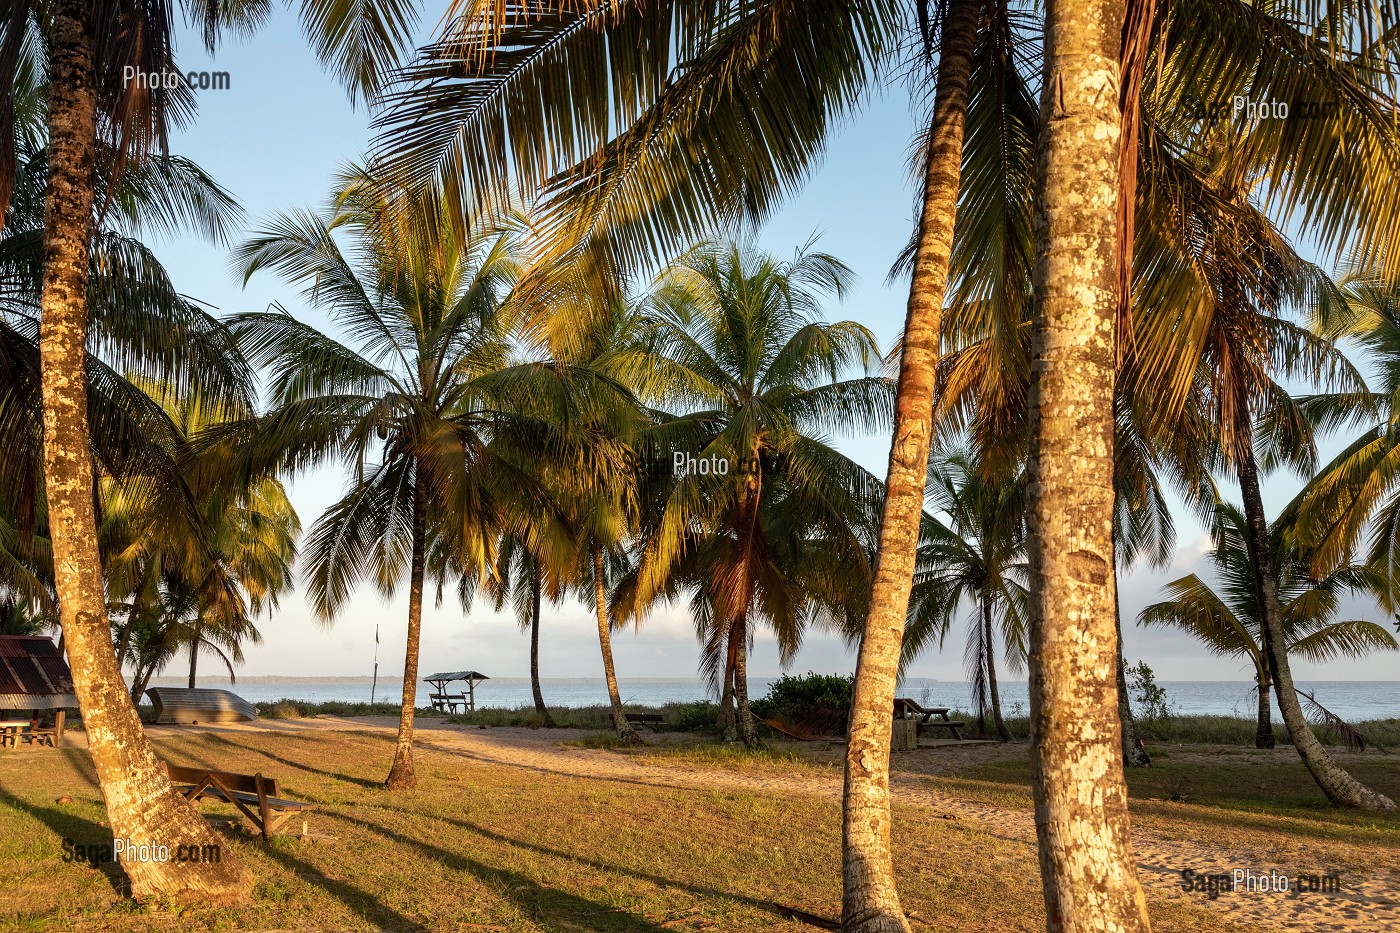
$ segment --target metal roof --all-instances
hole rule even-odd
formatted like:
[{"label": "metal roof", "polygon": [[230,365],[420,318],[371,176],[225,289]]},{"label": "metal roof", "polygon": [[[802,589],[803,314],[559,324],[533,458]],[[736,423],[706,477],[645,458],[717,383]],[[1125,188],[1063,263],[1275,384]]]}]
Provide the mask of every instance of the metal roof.
[{"label": "metal roof", "polygon": [[69,669],[56,644],[47,636],[0,636],[0,709],[52,709],[78,706]]},{"label": "metal roof", "polygon": [[457,672],[436,673],[427,676],[422,679],[427,682],[463,680],[473,680],[475,681],[491,679],[485,675],[474,671],[459,671]]}]

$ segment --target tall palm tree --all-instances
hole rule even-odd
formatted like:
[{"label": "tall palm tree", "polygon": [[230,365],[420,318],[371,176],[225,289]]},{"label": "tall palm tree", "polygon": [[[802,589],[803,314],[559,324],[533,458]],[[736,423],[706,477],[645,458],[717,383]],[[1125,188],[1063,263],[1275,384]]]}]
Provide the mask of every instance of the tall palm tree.
[{"label": "tall palm tree", "polygon": [[495,609],[499,612],[508,599],[512,602],[521,628],[530,634],[530,679],[534,705],[543,727],[554,728],[556,724],[544,700],[539,676],[539,647],[542,610],[545,597],[557,605],[563,594],[563,584],[557,572],[559,557],[546,554],[546,543],[542,541],[539,523],[532,523],[524,534],[504,533],[496,549],[493,567],[486,581],[486,589],[495,597]]},{"label": "tall palm tree", "polygon": [[[385,785],[394,790],[414,786],[413,731],[423,599],[429,549],[442,544],[469,573],[486,566],[513,501],[536,487],[525,470],[498,450],[502,435],[516,429],[496,400],[501,393],[526,391],[530,373],[512,369],[499,309],[517,274],[510,234],[459,236],[437,205],[421,202],[401,211],[391,190],[361,169],[344,174],[331,210],[282,215],[236,249],[235,265],[245,280],[263,269],[278,273],[335,322],[350,339],[344,344],[279,310],[235,315],[228,322],[250,358],[269,370],[274,408],[220,443],[235,451],[241,435],[248,439],[248,469],[274,471],[338,460],[351,468],[351,488],[312,525],[307,546],[309,590],[316,615],[330,622],[361,579],[368,579],[387,597],[407,578],[409,597],[403,693],[396,751]],[[335,237],[353,242],[354,253],[343,253]]]},{"label": "tall palm tree", "polygon": [[[0,86],[8,90],[35,60],[36,34],[43,33],[47,80],[48,182],[45,204],[41,347],[44,424],[44,472],[58,598],[65,643],[95,767],[115,833],[169,845],[211,845],[217,841],[193,805],[179,797],[161,771],[121,680],[102,592],[87,405],[90,274],[97,199],[99,137],[110,140],[115,158],[105,167],[116,172],[164,145],[169,125],[181,123],[193,110],[189,88],[155,89],[123,77],[128,66],[145,73],[173,72],[174,4],[165,0],[143,4],[62,0],[47,4],[18,0],[0,21]],[[307,30],[322,60],[336,64],[347,83],[369,91],[377,74],[411,41],[412,7],[401,0],[353,4],[316,0],[301,5]],[[206,903],[241,902],[251,894],[252,877],[234,857],[217,862],[123,863],[137,900],[162,897]],[[186,0],[179,5],[212,50],[223,29],[250,30],[266,17],[268,5]],[[0,95],[0,204],[8,210],[14,179],[14,98]]]},{"label": "tall palm tree", "polygon": [[[1218,583],[1215,588],[1193,573],[1165,585],[1166,600],[1147,606],[1139,615],[1138,624],[1174,626],[1200,640],[1214,654],[1248,659],[1253,667],[1258,693],[1256,748],[1274,747],[1269,697],[1273,676],[1263,636],[1261,588],[1257,584],[1250,549],[1251,532],[1244,514],[1233,505],[1218,503],[1212,534],[1216,545],[1211,557]],[[1366,620],[1336,621],[1341,599],[1350,592],[1371,593],[1382,583],[1373,569],[1361,564],[1345,564],[1319,580],[1312,577],[1308,561],[1300,556],[1281,527],[1276,523],[1270,534],[1275,570],[1281,575],[1276,586],[1281,605],[1287,653],[1320,663],[1339,657],[1361,657],[1373,651],[1400,649],[1400,643],[1382,626]]]},{"label": "tall palm tree", "polygon": [[1124,0],[1096,0],[1090,3],[1048,7],[1035,212],[1035,292],[1032,311],[1027,523],[1029,544],[1032,767],[1039,844],[1049,929],[1148,930],[1149,922],[1128,835],[1127,792],[1123,777],[1116,692],[1101,685],[1114,683],[1117,660],[1114,541],[1114,392],[1120,295],[1119,262],[1120,135],[1123,121],[1117,83],[1126,10]]},{"label": "tall palm tree", "polygon": [[555,358],[566,363],[575,381],[591,391],[577,393],[587,404],[569,414],[574,430],[582,435],[577,442],[589,450],[590,469],[554,469],[548,483],[559,499],[574,545],[573,581],[581,596],[593,603],[614,730],[624,744],[639,744],[640,738],[628,722],[622,706],[611,645],[611,631],[616,623],[608,595],[615,583],[633,569],[627,552],[640,527],[642,471],[640,444],[651,419],[637,398],[656,389],[657,375],[665,371],[665,361],[652,352],[647,343],[647,321],[640,301],[631,299],[619,283],[601,290],[591,278],[572,269],[563,288],[553,294],[543,329],[544,343]]},{"label": "tall palm tree", "polygon": [[759,742],[747,696],[747,651],[761,621],[773,628],[783,660],[793,656],[809,623],[824,617],[851,619],[862,613],[869,573],[868,503],[878,500],[878,481],[825,443],[820,434],[884,418],[891,400],[888,380],[871,375],[841,380],[848,367],[874,365],[876,347],[869,331],[854,322],[821,323],[820,294],[844,289],[849,273],[838,261],[824,254],[800,250],[791,262],[781,262],[742,244],[718,243],[695,247],[664,272],[652,298],[654,352],[665,361],[666,399],[678,411],[652,430],[651,448],[661,453],[653,496],[659,508],[648,521],[630,604],[642,610],[681,587],[691,591],[691,614],[704,645],[701,664],[717,693],[732,684],[740,734],[750,747]]},{"label": "tall palm tree", "polygon": [[[839,10],[783,2],[722,5],[713,17],[678,7],[674,22],[693,27],[670,42],[672,21],[640,5],[618,2],[516,4],[508,0],[464,0],[453,33],[410,74],[420,84],[405,91],[388,120],[388,148],[411,176],[467,198],[504,181],[513,155],[526,188],[549,192],[554,228],[563,242],[588,241],[629,259],[666,249],[712,216],[724,221],[767,210],[804,167],[831,114],[866,78],[850,37],[864,38],[874,64],[907,25],[903,7],[844,3]],[[1364,255],[1400,259],[1400,188],[1386,180],[1398,148],[1385,142],[1395,132],[1374,98],[1387,73],[1367,50],[1388,28],[1373,21],[1374,6],[1337,9],[1304,2],[1274,6],[1210,0],[1181,0],[1172,4],[1135,3],[1126,61],[1124,150],[1146,154],[1168,150],[1156,121],[1138,119],[1138,102],[1160,102],[1161,129],[1180,128],[1201,101],[1227,101],[1242,90],[1261,98],[1336,102],[1335,119],[1264,126],[1246,148],[1255,164],[1279,168],[1271,203],[1325,203],[1322,239],[1333,246],[1350,236],[1348,218],[1364,214],[1371,221],[1355,242]],[[972,75],[986,102],[980,156],[969,159],[971,186],[1010,206],[1028,205],[1034,113],[1016,70],[1039,73],[1036,51],[1014,43],[1012,23],[1039,20],[1008,2],[992,2]],[[880,746],[883,685],[870,702],[871,773],[856,772],[846,820],[847,892],[859,889],[845,913],[850,927],[903,930],[888,852],[888,801]],[[1025,249],[1011,236],[996,239],[1008,249],[987,249],[980,235],[968,240],[995,281],[989,294],[1031,278],[1015,261],[1029,254],[1029,210],[1024,212]],[[1118,202],[1124,229],[1133,230],[1135,161],[1120,162],[1127,195]],[[1121,311],[1130,269],[1157,269],[1151,259],[1127,265],[1138,244],[1127,237],[1119,243]],[[963,210],[971,228],[1018,233],[998,212]],[[896,631],[881,644],[890,695],[898,652]],[[901,531],[912,556],[920,513],[906,507]],[[1182,229],[1178,217],[1160,228],[1149,219],[1138,228],[1149,234]],[[1147,92],[1154,73],[1170,77],[1169,93]],[[789,121],[745,121],[754,112],[787,114]],[[651,62],[675,49],[686,68]],[[608,57],[608,48],[641,48],[638,57]],[[1360,41],[1362,55],[1339,48],[1339,36]],[[910,457],[905,473],[922,478],[923,459]],[[1030,367],[1008,373],[1024,392]],[[610,123],[617,102],[635,109]],[[1145,67],[1155,49],[1166,68]],[[903,624],[903,611],[886,613],[892,626]],[[799,74],[802,93],[793,101],[790,90]],[[899,419],[897,439],[914,423]],[[818,34],[820,58],[809,60]],[[1184,394],[1190,373],[1175,382]],[[821,22],[826,34],[805,28]]]},{"label": "tall palm tree", "polygon": [[930,507],[935,514],[926,521],[912,592],[904,648],[905,664],[936,637],[941,645],[959,609],[968,601],[973,603],[964,658],[981,731],[985,735],[988,710],[1001,741],[1012,740],[1002,716],[996,670],[996,632],[1000,630],[1005,656],[1012,670],[1020,673],[1026,660],[1025,513],[1025,477],[1012,474],[989,480],[967,451],[936,458],[930,465]]}]

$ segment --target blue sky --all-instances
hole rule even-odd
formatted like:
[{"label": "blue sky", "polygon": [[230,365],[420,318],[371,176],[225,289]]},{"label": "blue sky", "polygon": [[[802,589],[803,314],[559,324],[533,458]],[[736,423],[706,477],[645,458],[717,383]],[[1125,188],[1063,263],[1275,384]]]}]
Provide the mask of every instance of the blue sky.
[{"label": "blue sky", "polygon": [[[198,120],[172,138],[171,151],[194,159],[234,195],[245,210],[245,230],[276,211],[321,204],[334,169],[363,152],[370,137],[366,110],[355,110],[307,50],[294,17],[278,5],[270,21],[252,41],[223,47],[211,62],[194,36],[186,32],[179,49],[181,70],[210,68],[230,72],[230,88],[201,94]],[[902,327],[905,283],[884,284],[889,267],[909,236],[912,222],[912,186],[907,166],[908,144],[915,128],[905,89],[896,85],[873,103],[836,138],[811,181],[759,233],[759,241],[774,253],[787,254],[816,235],[819,247],[852,266],[860,280],[844,302],[829,309],[829,317],[856,320],[870,327],[887,348]],[[401,670],[406,599],[386,603],[365,588],[330,628],[317,625],[299,594],[290,595],[276,614],[259,622],[265,641],[248,649],[243,674],[329,676],[369,674],[376,623],[381,627],[380,663],[385,671]],[[1167,570],[1130,572],[1121,583],[1128,660],[1147,659],[1162,680],[1243,679],[1244,666],[1213,658],[1181,635],[1141,630],[1129,622],[1155,595],[1161,582],[1201,569],[1208,541],[1198,523],[1178,509],[1179,550]],[[424,669],[476,668],[498,677],[527,674],[528,644],[512,617],[478,608],[467,618],[452,601],[426,611],[422,651]],[[223,313],[263,309],[275,300],[319,327],[327,323],[297,301],[293,290],[269,276],[259,276],[244,289],[229,271],[226,249],[191,239],[169,239],[153,243],[181,291]],[[686,677],[695,674],[697,642],[682,608],[656,612],[642,631],[619,633],[615,640],[619,677]],[[588,606],[569,604],[545,609],[541,670],[547,678],[597,675],[596,629]],[[344,475],[325,469],[291,482],[293,500],[307,527],[344,489]],[[855,659],[839,639],[814,632],[792,665],[795,670],[850,671]],[[1327,665],[1325,672],[1299,664],[1302,679],[1394,679],[1396,656]],[[959,631],[941,653],[931,652],[914,663],[910,675],[961,680],[962,645]],[[839,439],[840,447],[871,470],[883,476],[888,437],[860,435]],[[761,634],[749,669],[757,674],[775,674],[780,667],[772,641]],[[1280,503],[1298,487],[1295,481],[1271,482],[1270,501]]]}]

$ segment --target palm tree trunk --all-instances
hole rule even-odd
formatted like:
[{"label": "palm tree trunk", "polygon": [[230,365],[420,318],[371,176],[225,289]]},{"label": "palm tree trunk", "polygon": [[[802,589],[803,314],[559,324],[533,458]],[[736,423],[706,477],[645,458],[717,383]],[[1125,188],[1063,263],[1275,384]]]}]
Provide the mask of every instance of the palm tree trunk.
[{"label": "palm tree trunk", "polygon": [[1256,738],[1256,749],[1271,749],[1276,746],[1276,742],[1272,727],[1270,693],[1271,678],[1266,671],[1260,671],[1257,681],[1258,704]]},{"label": "palm tree trunk", "polygon": [[994,725],[1002,742],[1009,742],[1012,738],[1003,718],[1000,702],[996,670],[991,607],[984,600],[983,607],[983,620],[987,682]]},{"label": "palm tree trunk", "polygon": [[[53,5],[49,57],[49,178],[46,198],[40,344],[44,440],[44,470],[56,589],[65,644],[92,760],[105,801],[113,836],[142,844],[216,846],[221,843],[192,804],[176,793],[159,766],[122,678],[107,617],[94,509],[94,479],[87,412],[86,350],[88,326],[88,284],[95,190],[94,170],[97,127],[92,5],[78,0],[59,0]],[[239,904],[250,897],[253,879],[225,845],[219,862],[121,862],[137,901],[165,899],[180,903]]]},{"label": "palm tree trunk", "polygon": [[1116,648],[1116,680],[1118,695],[1118,708],[1124,761],[1127,765],[1135,767],[1150,767],[1151,760],[1137,733],[1126,678],[1126,664],[1122,647],[1121,610],[1118,595],[1118,578],[1115,572],[1114,579],[1114,597]]},{"label": "palm tree trunk", "polygon": [[1039,855],[1049,931],[1149,931],[1150,923],[1131,848],[1116,679],[1117,655],[1113,524],[1115,336],[1119,306],[1120,66],[1126,0],[1086,0],[1080,3],[1051,2],[1047,8],[1035,225],[1036,245],[1031,371],[1028,536],[1030,580],[1032,770]]},{"label": "palm tree trunk", "polygon": [[975,702],[976,708],[978,738],[985,738],[987,734],[988,699],[987,686],[986,653],[984,648],[979,659],[980,675],[976,686],[977,694]]},{"label": "palm tree trunk", "polygon": [[200,643],[200,638],[198,628],[193,633],[189,651],[189,659],[190,663],[189,668],[188,687],[193,690],[196,686],[196,676],[198,655],[198,651]]},{"label": "palm tree trunk", "polygon": [[1236,466],[1250,535],[1250,553],[1261,594],[1263,641],[1281,714],[1296,750],[1319,787],[1333,804],[1372,810],[1390,810],[1396,807],[1390,799],[1358,782],[1332,759],[1310,728],[1296,695],[1288,657],[1272,549],[1259,485],[1257,466],[1252,446],[1246,438]]},{"label": "palm tree trunk", "polygon": [[739,733],[746,747],[751,749],[758,748],[761,744],[757,733],[755,720],[750,705],[747,681],[747,653],[748,639],[747,612],[735,622],[732,639],[735,644],[733,677]]},{"label": "palm tree trunk", "polygon": [[539,638],[542,604],[542,589],[541,570],[536,559],[532,558],[531,595],[532,604],[530,669],[532,690],[535,707],[544,727],[553,729],[556,725],[543,699],[539,673]]},{"label": "palm tree trunk", "polygon": [[412,509],[412,546],[407,637],[400,716],[394,759],[385,783],[386,789],[397,790],[412,788],[417,783],[413,752],[414,730],[425,570],[426,536],[426,509],[424,483],[420,470],[415,470]]},{"label": "palm tree trunk", "polygon": [[980,7],[976,0],[950,0],[943,19],[933,113],[914,259],[900,359],[900,369],[876,571],[857,664],[845,765],[843,807],[843,929],[849,933],[909,933],[895,883],[890,835],[889,761],[893,718],[893,702],[924,501],[932,425],[932,408],[944,301],[955,221],[970,73]]},{"label": "palm tree trunk", "polygon": [[738,737],[737,725],[734,707],[734,695],[735,643],[732,625],[726,637],[726,652],[724,664],[723,680],[717,724],[723,741],[730,742],[737,741]]},{"label": "palm tree trunk", "polygon": [[131,693],[133,703],[139,705],[142,697],[154,672],[154,666],[147,666],[143,668],[138,666],[134,674],[134,680]]},{"label": "palm tree trunk", "polygon": [[622,706],[616,676],[610,638],[610,625],[603,568],[602,548],[595,543],[592,552],[596,611],[605,676],[613,717],[614,729],[620,740],[629,745],[640,743],[640,737],[628,722]]}]

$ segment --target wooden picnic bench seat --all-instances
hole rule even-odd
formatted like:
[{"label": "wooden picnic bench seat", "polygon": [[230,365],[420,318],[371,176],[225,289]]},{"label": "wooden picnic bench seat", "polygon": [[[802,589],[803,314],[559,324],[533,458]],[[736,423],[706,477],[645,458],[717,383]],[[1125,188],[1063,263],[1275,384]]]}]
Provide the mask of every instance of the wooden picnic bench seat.
[{"label": "wooden picnic bench seat", "polygon": [[895,719],[915,720],[919,729],[928,728],[947,728],[955,740],[962,740],[960,730],[968,725],[962,721],[954,721],[949,718],[949,708],[936,707],[926,708],[910,698],[895,698],[893,713]]},{"label": "wooden picnic bench seat", "polygon": [[315,804],[280,798],[276,779],[263,777],[260,773],[249,775],[172,765],[162,760],[161,766],[169,779],[176,784],[176,790],[196,805],[201,798],[206,796],[232,803],[258,827],[265,842],[292,816],[317,809]]},{"label": "wooden picnic bench seat", "polygon": [[660,726],[663,722],[663,718],[662,714],[650,713],[624,713],[626,720],[629,724],[636,725],[647,725],[655,728]]}]

